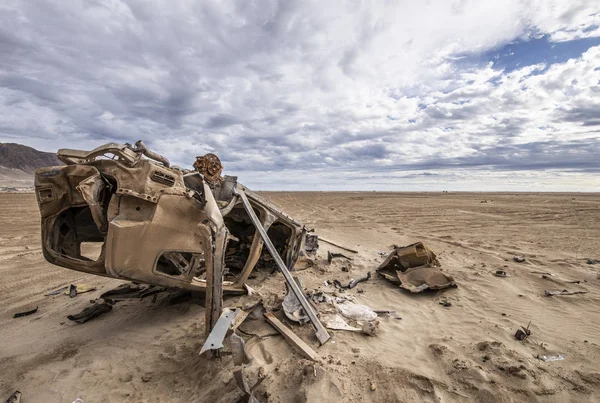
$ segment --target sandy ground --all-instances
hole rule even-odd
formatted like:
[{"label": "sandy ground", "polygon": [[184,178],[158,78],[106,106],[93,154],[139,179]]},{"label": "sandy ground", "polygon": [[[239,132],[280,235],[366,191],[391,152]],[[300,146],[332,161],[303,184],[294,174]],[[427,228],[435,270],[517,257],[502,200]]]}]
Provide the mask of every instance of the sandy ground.
[{"label": "sandy ground", "polygon": [[[381,317],[377,336],[332,331],[333,339],[319,348],[310,325],[289,325],[322,357],[315,364],[299,356],[263,322],[250,323],[248,332],[260,334],[246,341],[253,360],[246,370],[252,384],[260,367],[268,377],[256,390],[260,400],[274,402],[414,402],[600,402],[600,294],[599,265],[586,265],[586,258],[600,258],[600,195],[530,194],[265,193],[291,215],[317,230],[321,236],[360,251],[353,259],[350,272],[341,271],[341,263],[327,264],[326,252],[339,250],[322,242],[317,266],[297,273],[308,292],[317,289],[326,280],[338,279],[344,283],[374,270],[383,259],[377,252],[390,250],[392,244],[408,244],[422,239],[437,253],[444,271],[454,277],[459,287],[437,293],[411,294],[377,277],[346,293],[374,309],[396,310],[396,314]],[[110,313],[84,324],[71,323],[65,317],[90,305],[89,301],[122,282],[58,268],[47,263],[41,254],[37,206],[33,194],[0,194],[0,398],[4,399],[17,388],[23,393],[23,402],[71,402],[79,397],[88,402],[235,402],[241,395],[232,377],[233,367],[231,356],[225,355],[219,360],[208,360],[197,355],[203,341],[205,308],[191,301],[169,306],[164,298],[119,302]],[[268,299],[280,298],[286,293],[282,276],[278,273],[252,286]],[[44,297],[44,293],[78,281],[95,285],[99,290],[73,298],[63,295]],[[521,343],[514,338],[515,330],[531,321],[532,339]],[[544,290],[588,290],[588,294],[545,297]],[[40,309],[33,315],[13,320],[13,313],[37,305]],[[541,362],[536,354],[565,354],[563,361]],[[234,306],[248,297],[226,298],[226,305]],[[490,273],[503,269],[512,277],[498,278]],[[524,255],[525,263],[512,262],[513,255]],[[444,299],[453,303],[449,308],[438,304]],[[535,272],[552,272],[547,280]],[[581,284],[565,283],[577,279]]]}]

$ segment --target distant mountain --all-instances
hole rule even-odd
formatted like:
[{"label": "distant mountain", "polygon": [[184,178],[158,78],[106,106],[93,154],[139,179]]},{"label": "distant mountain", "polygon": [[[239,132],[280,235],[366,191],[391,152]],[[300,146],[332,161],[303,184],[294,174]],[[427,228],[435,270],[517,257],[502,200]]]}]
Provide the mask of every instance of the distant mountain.
[{"label": "distant mountain", "polygon": [[33,174],[37,168],[48,166],[63,165],[58,159],[54,153],[43,152],[20,144],[10,143],[0,143],[0,187],[29,187],[33,186]]},{"label": "distant mountain", "polygon": [[43,152],[20,144],[12,143],[0,143],[0,166],[7,168],[16,169],[30,173],[34,173],[37,168],[48,166],[63,165],[57,158],[55,153]]}]

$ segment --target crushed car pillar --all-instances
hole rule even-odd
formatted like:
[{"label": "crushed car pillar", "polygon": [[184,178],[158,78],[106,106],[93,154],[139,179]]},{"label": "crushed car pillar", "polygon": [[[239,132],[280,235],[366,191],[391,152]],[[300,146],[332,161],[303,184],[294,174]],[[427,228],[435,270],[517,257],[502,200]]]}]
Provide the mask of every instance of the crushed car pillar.
[{"label": "crushed car pillar", "polygon": [[205,335],[208,336],[220,317],[222,308],[222,299],[223,291],[222,282],[224,263],[224,253],[229,234],[218,206],[210,189],[206,183],[204,183],[204,193],[206,202],[205,211],[210,220],[212,225],[213,240],[212,251],[212,264],[207,264],[206,279],[205,310]]}]

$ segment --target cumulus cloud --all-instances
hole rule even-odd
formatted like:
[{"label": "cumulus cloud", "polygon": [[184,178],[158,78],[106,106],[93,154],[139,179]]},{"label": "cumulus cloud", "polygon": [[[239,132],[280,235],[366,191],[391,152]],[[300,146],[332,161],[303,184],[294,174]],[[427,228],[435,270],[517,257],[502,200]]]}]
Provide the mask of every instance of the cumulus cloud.
[{"label": "cumulus cloud", "polygon": [[[0,141],[15,141],[49,151],[60,147],[91,148],[108,141],[133,142],[139,138],[180,165],[189,166],[196,155],[214,151],[223,159],[227,173],[238,174],[245,183],[254,188],[397,189],[464,187],[478,189],[494,184],[497,189],[552,189],[552,177],[556,189],[600,190],[593,152],[600,147],[600,8],[589,1],[433,1],[428,2],[306,1],[83,1],[26,1],[10,0],[0,6]],[[535,60],[520,55],[536,50],[541,37],[549,44]],[[512,45],[529,44],[507,68]]]}]

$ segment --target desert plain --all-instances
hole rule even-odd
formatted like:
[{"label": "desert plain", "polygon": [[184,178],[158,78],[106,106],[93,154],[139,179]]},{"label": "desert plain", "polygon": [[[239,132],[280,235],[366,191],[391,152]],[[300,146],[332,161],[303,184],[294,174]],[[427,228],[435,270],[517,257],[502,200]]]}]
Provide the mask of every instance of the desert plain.
[{"label": "desert plain", "polygon": [[[381,316],[376,336],[332,330],[332,339],[320,347],[310,325],[289,324],[290,328],[318,352],[319,358],[315,363],[299,356],[267,323],[256,323],[248,329],[247,346],[252,360],[245,371],[253,385],[259,372],[267,377],[255,390],[260,402],[600,402],[600,265],[587,265],[587,259],[600,259],[600,194],[512,193],[264,192],[265,196],[324,238],[358,251],[350,262],[327,262],[327,251],[347,253],[321,242],[316,266],[296,272],[306,291],[334,291],[323,282],[336,279],[344,283],[372,272],[372,279],[346,292],[373,309],[395,311]],[[93,276],[53,266],[43,259],[40,243],[39,215],[34,194],[4,193],[0,197],[0,397],[5,400],[15,389],[22,391],[22,402],[72,403],[78,397],[87,402],[236,402],[242,395],[233,378],[234,368],[230,354],[213,361],[198,355],[204,339],[204,308],[195,300],[172,304],[165,298],[121,301],[107,314],[81,325],[65,318],[85,308],[102,293],[124,283],[119,280]],[[444,272],[455,279],[458,288],[412,294],[375,275],[375,270],[394,245],[408,244],[422,240],[437,254]],[[282,299],[286,289],[280,272],[250,280],[249,285],[268,300]],[[74,283],[86,283],[98,289],[72,298],[66,295],[43,296],[49,292]],[[530,323],[531,336],[522,342],[514,338],[515,330]],[[13,313],[38,306],[34,315],[13,319]],[[235,306],[247,297],[225,297],[224,306]],[[566,290],[585,294],[545,296],[545,292]],[[561,354],[564,360],[545,362],[536,357]],[[493,276],[498,269],[508,273],[508,277]],[[524,256],[525,262],[514,262],[513,256]]]}]

